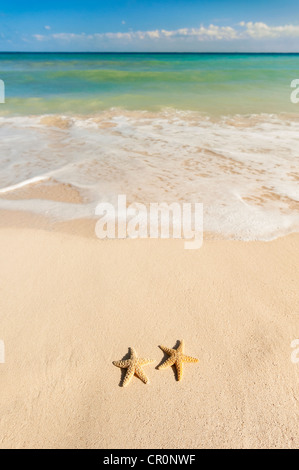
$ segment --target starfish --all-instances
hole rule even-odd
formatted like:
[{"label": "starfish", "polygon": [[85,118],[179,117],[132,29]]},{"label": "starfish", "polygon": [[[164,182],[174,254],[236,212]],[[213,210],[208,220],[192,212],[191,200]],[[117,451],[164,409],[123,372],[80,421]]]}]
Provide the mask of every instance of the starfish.
[{"label": "starfish", "polygon": [[177,349],[171,349],[164,346],[159,347],[170,356],[165,362],[158,367],[159,370],[167,368],[167,367],[175,365],[177,372],[177,380],[180,381],[182,380],[183,372],[183,363],[185,362],[194,363],[198,362],[198,359],[189,356],[183,355],[184,345],[184,340],[182,340],[179,345]]},{"label": "starfish", "polygon": [[134,348],[129,348],[131,353],[130,359],[126,360],[114,361],[113,364],[118,367],[128,369],[122,385],[123,387],[128,385],[134,375],[138,376],[145,384],[149,382],[148,378],[143,371],[142,366],[146,365],[155,361],[148,359],[138,358],[137,354]]}]

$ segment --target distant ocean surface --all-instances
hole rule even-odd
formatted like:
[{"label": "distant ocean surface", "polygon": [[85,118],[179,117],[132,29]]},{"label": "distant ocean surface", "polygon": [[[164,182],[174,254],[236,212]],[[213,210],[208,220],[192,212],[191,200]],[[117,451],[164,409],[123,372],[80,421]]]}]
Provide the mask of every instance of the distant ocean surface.
[{"label": "distant ocean surface", "polygon": [[[299,77],[299,54],[44,54],[0,53],[0,77],[6,84],[6,102],[0,106],[0,208],[21,209],[44,213],[59,220],[92,216],[99,201],[115,201],[118,194],[126,194],[131,202],[204,202],[205,229],[231,238],[268,240],[299,229],[299,106],[291,103],[291,81]],[[47,200],[5,200],[13,192],[39,181],[50,185],[55,183],[70,184],[81,193],[85,203],[77,204]]]}]

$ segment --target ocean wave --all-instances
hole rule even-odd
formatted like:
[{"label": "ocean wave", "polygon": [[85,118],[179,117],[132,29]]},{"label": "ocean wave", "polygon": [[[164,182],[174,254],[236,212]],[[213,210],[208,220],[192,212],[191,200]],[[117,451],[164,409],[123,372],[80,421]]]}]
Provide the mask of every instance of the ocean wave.
[{"label": "ocean wave", "polygon": [[[181,202],[202,202],[204,206],[204,229],[227,237],[248,240],[259,239],[268,240],[299,229],[298,148],[299,116],[295,114],[260,114],[213,117],[193,111],[184,111],[167,108],[160,112],[130,111],[116,108],[90,115],[50,115],[6,117],[0,118],[0,137],[1,145],[0,168],[0,207],[28,210],[63,219],[91,216],[98,202],[115,202],[118,194],[126,194],[128,202]],[[10,194],[37,184],[47,183],[49,179],[55,180],[55,184],[71,185],[82,194],[83,202],[76,205],[62,201],[32,199],[22,200],[8,200]]]}]

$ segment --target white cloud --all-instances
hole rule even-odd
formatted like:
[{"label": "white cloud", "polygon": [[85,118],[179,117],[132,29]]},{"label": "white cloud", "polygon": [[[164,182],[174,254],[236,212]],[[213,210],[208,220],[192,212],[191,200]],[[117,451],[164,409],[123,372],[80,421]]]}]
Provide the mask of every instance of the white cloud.
[{"label": "white cloud", "polygon": [[218,40],[225,39],[233,39],[237,37],[237,31],[230,27],[220,27],[212,24],[206,28],[202,26],[199,28],[183,28],[176,30],[170,31],[162,29],[162,30],[137,31],[121,32],[95,33],[87,36],[85,33],[78,34],[70,33],[58,33],[48,36],[56,39],[68,41],[74,39],[99,39],[122,40],[128,40],[130,41],[135,39],[142,40],[146,39],[179,38],[194,38],[200,40],[205,40],[214,39]]},{"label": "white cloud", "polygon": [[47,30],[51,30],[51,27],[47,25],[43,27]]},{"label": "white cloud", "polygon": [[243,21],[243,25],[241,24],[239,25],[247,27],[245,33],[250,37],[255,39],[264,38],[269,38],[292,37],[299,37],[299,26],[291,25],[287,25],[281,26],[271,27],[264,23],[260,22],[253,23],[251,22],[244,23]]},{"label": "white cloud", "polygon": [[[32,37],[37,41],[53,41],[58,42],[62,45],[66,43],[80,45],[83,47],[100,47],[104,43],[123,45],[128,44],[138,44],[143,41],[155,43],[163,45],[167,42],[176,41],[176,44],[188,41],[188,43],[222,41],[254,40],[254,41],[263,39],[292,38],[299,37],[299,25],[270,26],[261,22],[245,22],[243,21],[234,27],[228,26],[219,26],[212,24],[206,27],[202,25],[197,28],[182,28],[175,30],[167,30],[163,29],[159,30],[117,32],[97,33],[91,34],[81,33],[77,34],[73,33],[59,33],[44,35],[36,34]],[[44,27],[49,30],[49,26]]]},{"label": "white cloud", "polygon": [[[46,40],[47,40],[47,36],[42,35],[38,34],[36,34],[32,36],[36,39],[36,40],[40,42]],[[23,39],[24,41],[24,38]]]}]

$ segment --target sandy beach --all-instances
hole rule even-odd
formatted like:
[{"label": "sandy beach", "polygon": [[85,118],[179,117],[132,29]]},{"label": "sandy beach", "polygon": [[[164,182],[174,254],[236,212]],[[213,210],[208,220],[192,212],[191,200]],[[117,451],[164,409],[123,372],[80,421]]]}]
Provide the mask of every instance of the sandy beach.
[{"label": "sandy beach", "polygon": [[[299,234],[294,234],[268,242],[255,242],[206,240],[200,250],[185,251],[181,240],[130,240],[98,241],[82,223],[68,230],[64,226],[52,230],[23,215],[23,224],[15,214],[2,211],[1,216],[0,239],[0,304],[1,318],[0,337],[5,343],[5,363],[1,365],[0,448],[298,448],[298,391],[299,365],[291,362],[291,341],[299,337],[299,311]],[[122,372],[111,363],[126,356],[130,346],[135,347],[140,356],[155,359],[155,363],[144,368],[151,384],[144,385],[136,376],[127,388],[120,387]],[[178,383],[171,368],[160,372],[156,368],[166,355],[157,347],[162,343],[172,349],[181,338],[185,340],[185,353],[199,358],[198,364],[185,364],[183,381]]]}]

